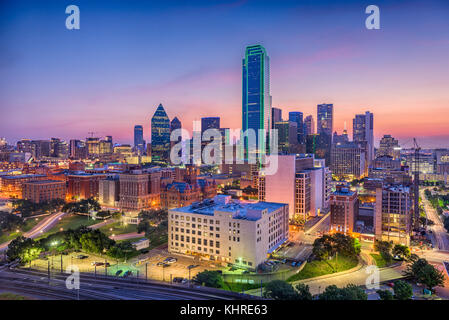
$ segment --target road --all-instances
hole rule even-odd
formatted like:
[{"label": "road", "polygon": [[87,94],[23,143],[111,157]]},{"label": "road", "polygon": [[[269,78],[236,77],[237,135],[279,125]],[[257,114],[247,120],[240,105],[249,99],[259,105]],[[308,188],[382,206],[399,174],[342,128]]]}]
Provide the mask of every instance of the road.
[{"label": "road", "polygon": [[108,219],[104,221],[87,227],[93,230],[95,230],[107,225],[111,224],[115,222],[115,219]]},{"label": "road", "polygon": [[[41,221],[33,228],[28,232],[24,233],[23,236],[29,238],[35,238],[39,236],[43,233],[49,230],[57,224],[59,220],[60,220],[67,214],[63,212],[59,212],[50,215]],[[12,241],[9,241],[2,244],[0,244],[0,252],[7,250],[8,245]]]},{"label": "road", "polygon": [[67,274],[53,273],[49,279],[46,273],[24,269],[11,269],[5,268],[0,273],[0,290],[24,295],[39,299],[63,300],[74,299],[89,300],[184,300],[221,300],[254,299],[255,297],[227,291],[209,288],[205,288],[196,286],[190,287],[186,285],[171,285],[140,280],[133,278],[127,278],[103,277],[84,274],[80,274],[80,287],[79,291],[72,289],[67,289],[66,284]]},{"label": "road", "polygon": [[122,234],[111,236],[108,238],[115,240],[121,240],[132,239],[141,237],[145,237],[145,233],[141,233],[134,232],[130,233]]},{"label": "road", "polygon": [[435,224],[428,227],[432,232],[432,239],[434,243],[434,247],[440,250],[444,250],[449,251],[449,235],[447,231],[444,227],[444,225],[437,213],[425,196],[424,189],[420,189],[420,196],[428,219],[432,220]]}]

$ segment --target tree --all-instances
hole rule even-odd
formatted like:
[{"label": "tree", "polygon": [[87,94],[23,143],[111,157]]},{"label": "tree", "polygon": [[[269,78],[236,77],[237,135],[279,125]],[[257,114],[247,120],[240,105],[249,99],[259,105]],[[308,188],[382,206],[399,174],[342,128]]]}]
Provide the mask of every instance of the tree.
[{"label": "tree", "polygon": [[296,292],[292,285],[285,281],[279,280],[274,280],[266,284],[264,294],[263,294],[265,298],[277,300],[298,300],[300,295]]},{"label": "tree", "polygon": [[444,219],[444,226],[448,233],[449,233],[449,216],[446,216]]},{"label": "tree", "polygon": [[433,292],[433,288],[437,286],[444,286],[444,276],[442,272],[441,272],[432,265],[428,263],[427,259],[420,258],[415,255],[411,255],[408,266],[404,274],[413,278],[417,283],[421,283],[426,286],[427,289]]},{"label": "tree", "polygon": [[379,296],[381,300],[394,300],[394,297],[391,291],[389,290],[377,290],[376,292]]},{"label": "tree", "polygon": [[101,253],[108,250],[112,246],[115,244],[115,241],[108,238],[105,234],[98,230],[91,230],[90,232],[82,234],[79,241],[82,249],[88,252],[95,253]]},{"label": "tree", "polygon": [[11,231],[21,227],[24,225],[24,220],[20,216],[6,212],[0,211],[0,230],[7,231]]},{"label": "tree", "polygon": [[391,255],[393,244],[392,242],[375,240],[375,244],[374,247],[376,251],[378,251],[387,264],[389,264],[392,262],[393,258],[392,253]]},{"label": "tree", "polygon": [[221,288],[223,285],[223,280],[222,276],[219,272],[215,271],[212,271],[206,270],[204,271],[199,273],[195,276],[193,280],[197,283],[204,285],[208,287]]},{"label": "tree", "polygon": [[410,300],[413,295],[413,290],[412,286],[408,283],[404,281],[398,280],[400,281],[395,282],[393,287],[394,293],[394,298],[398,300]]},{"label": "tree", "polygon": [[348,284],[345,288],[339,288],[334,285],[328,286],[324,291],[319,297],[320,300],[367,300],[367,295],[363,289],[352,284]]},{"label": "tree", "polygon": [[399,244],[396,244],[393,249],[392,252],[394,256],[398,256],[401,260],[407,259],[410,257],[411,253],[410,249],[407,246]]},{"label": "tree", "polygon": [[345,235],[341,233],[337,233],[333,235],[323,235],[322,237],[315,240],[313,246],[313,254],[320,260],[325,260],[335,256],[337,252],[345,256],[352,257],[356,257],[360,252],[360,246],[359,242],[355,239],[349,236]]},{"label": "tree", "polygon": [[310,292],[309,286],[302,283],[298,283],[300,284],[296,285],[295,290],[297,291],[298,295],[298,300],[313,300],[313,297],[311,293]]},{"label": "tree", "polygon": [[8,249],[6,253],[9,261],[13,261],[19,259],[23,263],[27,263],[39,257],[39,256],[43,249],[39,245],[39,244],[32,239],[23,237],[24,236],[20,236],[15,239],[8,245]]}]

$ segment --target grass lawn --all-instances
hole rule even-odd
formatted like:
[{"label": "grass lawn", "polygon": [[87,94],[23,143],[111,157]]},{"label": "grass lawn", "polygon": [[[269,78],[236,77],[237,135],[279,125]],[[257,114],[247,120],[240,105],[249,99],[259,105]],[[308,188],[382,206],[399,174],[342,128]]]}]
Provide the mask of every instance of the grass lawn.
[{"label": "grass lawn", "polygon": [[86,216],[72,214],[64,216],[53,228],[52,228],[43,234],[39,237],[36,239],[40,239],[46,237],[51,234],[53,234],[59,232],[61,228],[65,231],[69,229],[76,229],[81,226],[89,226],[98,223],[98,221],[86,218],[88,217]]},{"label": "grass lawn", "polygon": [[167,232],[163,231],[159,232],[154,232],[150,235],[149,240],[150,240],[150,244],[149,248],[150,250],[157,247],[167,243],[168,241],[168,236]]},{"label": "grass lawn", "polygon": [[0,236],[0,243],[3,243],[14,239],[19,236],[24,232],[28,232],[29,231],[38,224],[41,220],[45,218],[46,217],[40,217],[36,218],[31,218],[26,220],[24,226],[22,227],[20,232],[15,232],[15,230],[12,232],[6,232]]},{"label": "grass lawn", "polygon": [[337,260],[335,257],[330,260],[321,261],[319,260],[315,260],[311,262],[306,264],[304,268],[298,273],[294,275],[287,279],[289,282],[311,278],[334,273],[343,271],[348,270],[354,267],[358,264],[357,258],[351,258],[339,255]]},{"label": "grass lawn", "polygon": [[[260,284],[239,283],[236,283],[224,282],[223,285],[222,289],[235,292],[240,292],[249,290],[254,289],[260,288]],[[265,284],[261,285],[264,286],[264,285]]]},{"label": "grass lawn", "polygon": [[11,293],[0,293],[0,300],[28,300],[23,296]]},{"label": "grass lawn", "polygon": [[381,268],[391,265],[387,263],[380,254],[370,254],[373,258],[375,261],[377,267]]},{"label": "grass lawn", "polygon": [[112,234],[116,235],[130,233],[137,232],[137,225],[133,224],[130,224],[124,225],[120,222],[115,222],[113,223],[100,228],[98,229],[107,235],[107,236],[111,236]]}]

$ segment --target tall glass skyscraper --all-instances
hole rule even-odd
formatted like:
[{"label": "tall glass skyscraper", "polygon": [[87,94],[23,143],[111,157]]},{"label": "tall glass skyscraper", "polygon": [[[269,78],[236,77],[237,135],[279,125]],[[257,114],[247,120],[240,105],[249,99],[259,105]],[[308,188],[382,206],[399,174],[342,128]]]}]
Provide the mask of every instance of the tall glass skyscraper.
[{"label": "tall glass skyscraper", "polygon": [[303,117],[303,113],[301,112],[289,112],[289,121],[297,124],[297,139],[298,143],[304,143],[304,132]]},{"label": "tall glass skyscraper", "polygon": [[368,111],[364,114],[357,114],[353,120],[353,141],[358,142],[365,148],[366,158],[366,163],[368,167],[371,165],[374,158],[374,146],[373,123],[373,113]]},{"label": "tall glass skyscraper", "polygon": [[333,132],[333,104],[321,104],[317,106],[317,133],[319,134],[324,133],[330,136],[332,136]]},{"label": "tall glass skyscraper", "polygon": [[151,151],[152,161],[159,161],[168,162],[170,153],[170,121],[162,105],[160,103],[151,120]]},{"label": "tall glass skyscraper", "polygon": [[134,147],[138,150],[140,154],[143,154],[145,150],[145,142],[143,138],[143,126],[141,125],[135,125],[134,130]]},{"label": "tall glass skyscraper", "polygon": [[[263,137],[263,143],[259,144],[258,129],[265,129],[268,134],[271,127],[271,105],[269,63],[269,58],[264,47],[260,45],[255,45],[246,47],[245,56],[242,65],[242,130],[245,131],[249,129],[253,129],[256,135],[257,141],[256,147],[258,152],[262,154],[266,153],[266,137]],[[246,158],[248,154],[248,144],[246,138],[244,144]]]}]

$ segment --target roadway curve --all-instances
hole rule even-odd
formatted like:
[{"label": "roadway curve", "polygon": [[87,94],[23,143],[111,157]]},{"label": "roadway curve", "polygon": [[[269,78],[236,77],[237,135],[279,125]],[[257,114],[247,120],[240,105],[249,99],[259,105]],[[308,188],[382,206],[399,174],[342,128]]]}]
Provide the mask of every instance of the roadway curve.
[{"label": "roadway curve", "polygon": [[[59,212],[50,215],[41,221],[33,228],[29,231],[23,234],[24,237],[33,239],[39,236],[49,230],[57,224],[60,219],[66,215],[67,214],[63,212]],[[0,252],[7,250],[8,245],[12,241],[10,241],[0,244]]]}]

